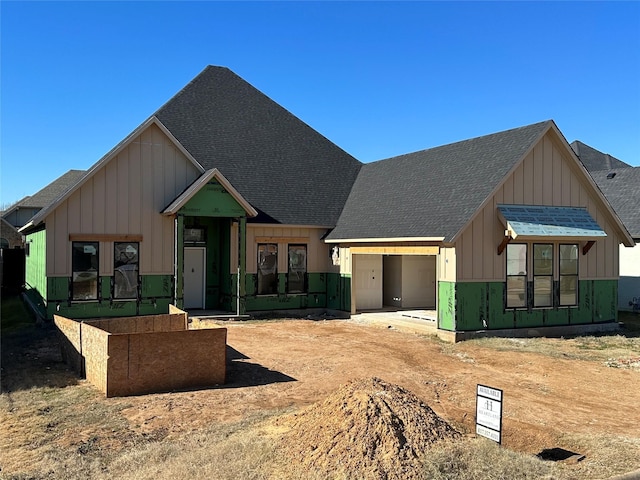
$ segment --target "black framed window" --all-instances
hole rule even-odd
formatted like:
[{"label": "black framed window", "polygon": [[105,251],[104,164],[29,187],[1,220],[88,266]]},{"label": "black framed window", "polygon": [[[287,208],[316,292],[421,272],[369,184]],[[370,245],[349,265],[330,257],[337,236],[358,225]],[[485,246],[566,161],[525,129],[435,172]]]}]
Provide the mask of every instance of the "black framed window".
[{"label": "black framed window", "polygon": [[114,242],[114,271],[113,294],[113,299],[136,299],[138,296],[139,274],[139,242]]},{"label": "black framed window", "polygon": [[554,263],[553,258],[554,248],[553,244],[533,244],[533,307],[548,307],[553,306],[553,271]]},{"label": "black framed window", "polygon": [[507,292],[506,297],[506,308],[522,308],[527,306],[527,244],[508,244],[506,250],[506,288]]},{"label": "black framed window", "polygon": [[277,269],[278,261],[278,248],[277,244],[258,244],[257,259],[257,295],[270,295],[278,293],[278,273]]},{"label": "black framed window", "polygon": [[98,295],[99,242],[72,242],[72,300],[98,300]]},{"label": "black framed window", "polygon": [[287,293],[306,293],[307,253],[307,245],[288,245],[288,262],[287,285]]},{"label": "black framed window", "polygon": [[578,304],[578,244],[561,244],[559,247],[559,297],[561,306],[570,306]]}]

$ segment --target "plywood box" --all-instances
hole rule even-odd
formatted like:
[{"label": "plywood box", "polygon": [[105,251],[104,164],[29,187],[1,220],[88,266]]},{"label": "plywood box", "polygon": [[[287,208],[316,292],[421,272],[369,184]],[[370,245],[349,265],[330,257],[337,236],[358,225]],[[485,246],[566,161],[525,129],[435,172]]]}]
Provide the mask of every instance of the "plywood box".
[{"label": "plywood box", "polygon": [[223,384],[226,377],[226,328],[215,327],[206,329],[188,330],[187,314],[171,305],[169,314],[108,319],[78,321],[55,315],[54,320],[60,334],[64,359],[109,397],[134,395],[213,386]]}]

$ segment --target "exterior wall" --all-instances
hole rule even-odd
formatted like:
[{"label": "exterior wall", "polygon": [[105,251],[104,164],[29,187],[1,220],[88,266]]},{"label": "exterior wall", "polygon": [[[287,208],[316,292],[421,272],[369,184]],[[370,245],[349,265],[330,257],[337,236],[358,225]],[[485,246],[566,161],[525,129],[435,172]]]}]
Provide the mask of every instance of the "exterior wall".
[{"label": "exterior wall", "polygon": [[580,280],[578,288],[579,301],[577,307],[563,307],[526,310],[528,309],[504,309],[504,282],[440,282],[439,287],[440,299],[438,321],[439,328],[452,331],[466,331],[540,327],[566,325],[576,325],[617,321],[617,282],[613,280]]},{"label": "exterior wall", "polygon": [[581,279],[618,279],[618,248],[620,240],[607,218],[604,208],[595,198],[586,182],[580,174],[579,169],[556,142],[551,134],[547,134],[535,147],[468,226],[456,242],[457,274],[457,281],[505,281],[505,254],[497,255],[496,250],[503,238],[505,227],[497,216],[497,204],[516,204],[556,206],[586,207],[590,214],[607,234],[606,238],[597,241],[586,255],[580,255],[579,270]]},{"label": "exterior wall", "polygon": [[66,277],[50,277],[46,279],[47,300],[43,313],[47,318],[52,318],[56,314],[74,318],[87,318],[144,315],[151,315],[166,311],[173,298],[173,275],[140,275],[140,301],[130,300],[114,300],[110,298],[110,287],[111,277],[99,277],[100,284],[99,288],[100,296],[99,300],[88,302],[69,302],[70,279]]},{"label": "exterior wall", "polygon": [[[140,275],[173,274],[174,256],[174,223],[172,218],[162,215],[163,209],[193,182],[200,174],[196,168],[157,126],[151,125],[116,156],[94,173],[82,187],[76,191],[45,219],[47,235],[47,275],[51,277],[71,277],[71,245],[69,239],[70,234],[142,235],[140,246]],[[113,276],[113,242],[101,241],[99,247],[100,275]]]},{"label": "exterior wall", "polygon": [[456,282],[456,248],[440,248],[438,260],[438,281]]},{"label": "exterior wall", "polygon": [[[246,294],[244,306],[247,312],[269,310],[315,308],[328,308],[343,309],[346,296],[344,292],[346,282],[337,275],[338,267],[331,265],[330,248],[322,239],[327,229],[316,227],[284,225],[257,225],[247,224],[246,247],[246,267],[245,284]],[[278,293],[274,295],[257,295],[257,246],[261,243],[274,243],[278,245]],[[288,268],[288,251],[286,247],[290,244],[307,244],[307,294],[286,294],[286,283]],[[237,280],[238,250],[238,226],[235,222],[232,226],[231,239],[231,285],[233,290]]]},{"label": "exterior wall", "polygon": [[23,208],[19,207],[4,216],[5,220],[15,227],[19,228],[27,224],[28,221],[36,214],[37,214],[40,208],[25,207]]},{"label": "exterior wall", "polygon": [[[159,315],[148,318],[140,317],[90,321],[82,323],[58,316],[54,319],[63,340],[63,356],[73,365],[80,368],[88,380],[109,397],[169,391],[178,389],[211,386],[224,383],[226,375],[226,328],[187,330],[186,313],[182,312],[166,315]],[[107,327],[111,332],[102,329]]]},{"label": "exterior wall", "polygon": [[618,306],[619,310],[630,311],[634,309],[634,298],[635,300],[635,308],[640,310],[640,239],[636,238],[636,247],[628,247],[620,246],[620,272],[618,296]]},{"label": "exterior wall", "polygon": [[28,243],[28,256],[25,252],[25,285],[26,293],[31,302],[36,308],[39,314],[43,316],[46,314],[46,301],[48,294],[47,281],[45,268],[46,262],[46,234],[45,230],[41,230],[26,236],[26,243]]}]

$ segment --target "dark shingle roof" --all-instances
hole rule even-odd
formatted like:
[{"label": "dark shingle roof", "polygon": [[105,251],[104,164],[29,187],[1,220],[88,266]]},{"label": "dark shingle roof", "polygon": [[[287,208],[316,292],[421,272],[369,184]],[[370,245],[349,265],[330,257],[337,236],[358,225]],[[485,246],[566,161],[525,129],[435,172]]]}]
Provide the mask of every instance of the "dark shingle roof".
[{"label": "dark shingle roof", "polygon": [[[617,168],[607,171],[603,171],[589,172],[615,211],[618,215],[633,238],[637,240],[640,239],[640,167],[630,167],[626,168]],[[613,178],[606,178],[614,174]]]},{"label": "dark shingle roof", "polygon": [[12,205],[7,211],[11,210],[15,207],[24,208],[43,208],[51,204],[70,188],[75,185],[86,172],[85,170],[70,170],[34,194],[26,197]]},{"label": "dark shingle roof", "polygon": [[260,213],[258,220],[292,224],[335,225],[360,168],[361,163],[256,89],[227,68],[209,66],[154,114],[205,169],[217,168],[231,183]]},{"label": "dark shingle roof", "polygon": [[572,148],[587,170],[591,172],[595,171],[608,170],[614,168],[623,168],[632,166],[612,156],[599,151],[577,140],[571,143]]},{"label": "dark shingle roof", "polygon": [[536,124],[383,160],[363,166],[351,192],[337,226],[327,237],[330,239],[421,237],[444,237],[447,242],[460,230],[499,183],[550,126],[552,120]]}]

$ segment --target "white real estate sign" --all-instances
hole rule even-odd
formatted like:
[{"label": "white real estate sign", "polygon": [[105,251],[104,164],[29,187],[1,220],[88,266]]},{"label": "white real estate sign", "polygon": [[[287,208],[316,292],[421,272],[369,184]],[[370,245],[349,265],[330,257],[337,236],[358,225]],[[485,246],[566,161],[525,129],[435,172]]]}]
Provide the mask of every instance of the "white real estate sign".
[{"label": "white real estate sign", "polygon": [[476,408],[476,433],[499,443],[501,443],[502,416],[502,405],[503,391],[498,389],[479,384],[477,385]]}]

